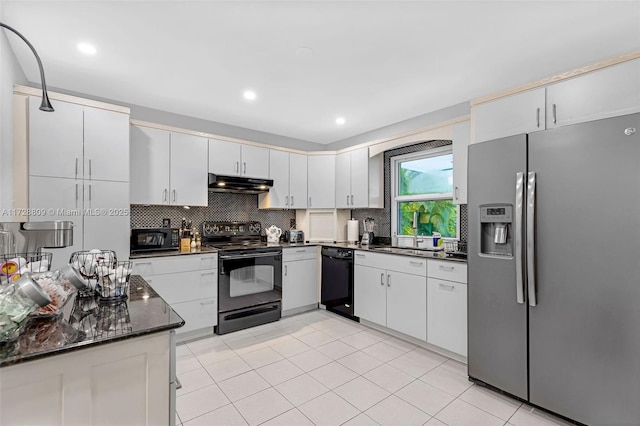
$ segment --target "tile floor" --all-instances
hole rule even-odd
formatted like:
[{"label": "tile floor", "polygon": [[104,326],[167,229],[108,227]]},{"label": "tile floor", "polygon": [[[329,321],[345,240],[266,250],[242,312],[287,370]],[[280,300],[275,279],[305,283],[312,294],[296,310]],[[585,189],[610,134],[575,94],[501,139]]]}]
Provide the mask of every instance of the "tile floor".
[{"label": "tile floor", "polygon": [[214,336],[177,346],[177,375],[183,386],[177,393],[177,423],[187,426],[240,425],[385,425],[514,426],[569,425],[562,420],[521,403],[474,385],[466,377],[466,365],[322,310],[317,310],[283,319],[277,322],[221,336]]}]

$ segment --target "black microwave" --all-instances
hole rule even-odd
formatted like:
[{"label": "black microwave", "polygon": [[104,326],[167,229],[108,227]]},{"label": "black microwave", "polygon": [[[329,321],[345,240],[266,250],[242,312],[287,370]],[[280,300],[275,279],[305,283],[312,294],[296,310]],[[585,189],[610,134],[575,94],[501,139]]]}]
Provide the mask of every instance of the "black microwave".
[{"label": "black microwave", "polygon": [[179,233],[179,229],[175,228],[138,228],[131,230],[130,245],[130,249],[131,253],[136,253],[154,251],[178,250],[180,242]]}]

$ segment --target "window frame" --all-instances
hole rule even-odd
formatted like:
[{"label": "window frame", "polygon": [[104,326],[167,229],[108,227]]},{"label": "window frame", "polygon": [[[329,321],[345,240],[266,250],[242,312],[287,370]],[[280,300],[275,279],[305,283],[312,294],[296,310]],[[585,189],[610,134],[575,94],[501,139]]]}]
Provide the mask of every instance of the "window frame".
[{"label": "window frame", "polygon": [[[447,193],[440,193],[416,195],[406,195],[402,196],[398,195],[399,163],[432,157],[436,157],[449,154],[453,154],[453,148],[451,144],[446,146],[390,157],[391,174],[391,209],[392,245],[398,245],[398,238],[407,237],[413,237],[410,235],[398,234],[398,210],[400,202],[449,200],[454,201],[454,186],[452,183],[452,191]],[[446,240],[459,240],[460,236],[460,206],[457,204],[456,225],[456,237],[442,237]]]}]

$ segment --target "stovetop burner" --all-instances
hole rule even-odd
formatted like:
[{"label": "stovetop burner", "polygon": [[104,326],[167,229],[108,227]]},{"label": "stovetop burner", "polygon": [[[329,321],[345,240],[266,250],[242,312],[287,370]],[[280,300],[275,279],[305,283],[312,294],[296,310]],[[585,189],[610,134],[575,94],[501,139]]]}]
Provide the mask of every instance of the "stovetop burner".
[{"label": "stovetop burner", "polygon": [[216,221],[207,221],[202,224],[202,246],[227,251],[268,247],[269,245],[261,239],[261,233],[262,227],[260,222]]}]

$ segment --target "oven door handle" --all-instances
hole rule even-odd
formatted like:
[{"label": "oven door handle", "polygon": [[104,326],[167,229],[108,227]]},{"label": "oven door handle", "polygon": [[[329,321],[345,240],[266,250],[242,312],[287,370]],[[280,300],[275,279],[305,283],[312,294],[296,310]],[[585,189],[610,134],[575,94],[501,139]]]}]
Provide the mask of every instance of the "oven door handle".
[{"label": "oven door handle", "polygon": [[233,255],[221,255],[218,257],[222,260],[245,259],[252,258],[275,257],[280,256],[282,252],[274,252],[270,253],[257,253],[253,254]]}]

